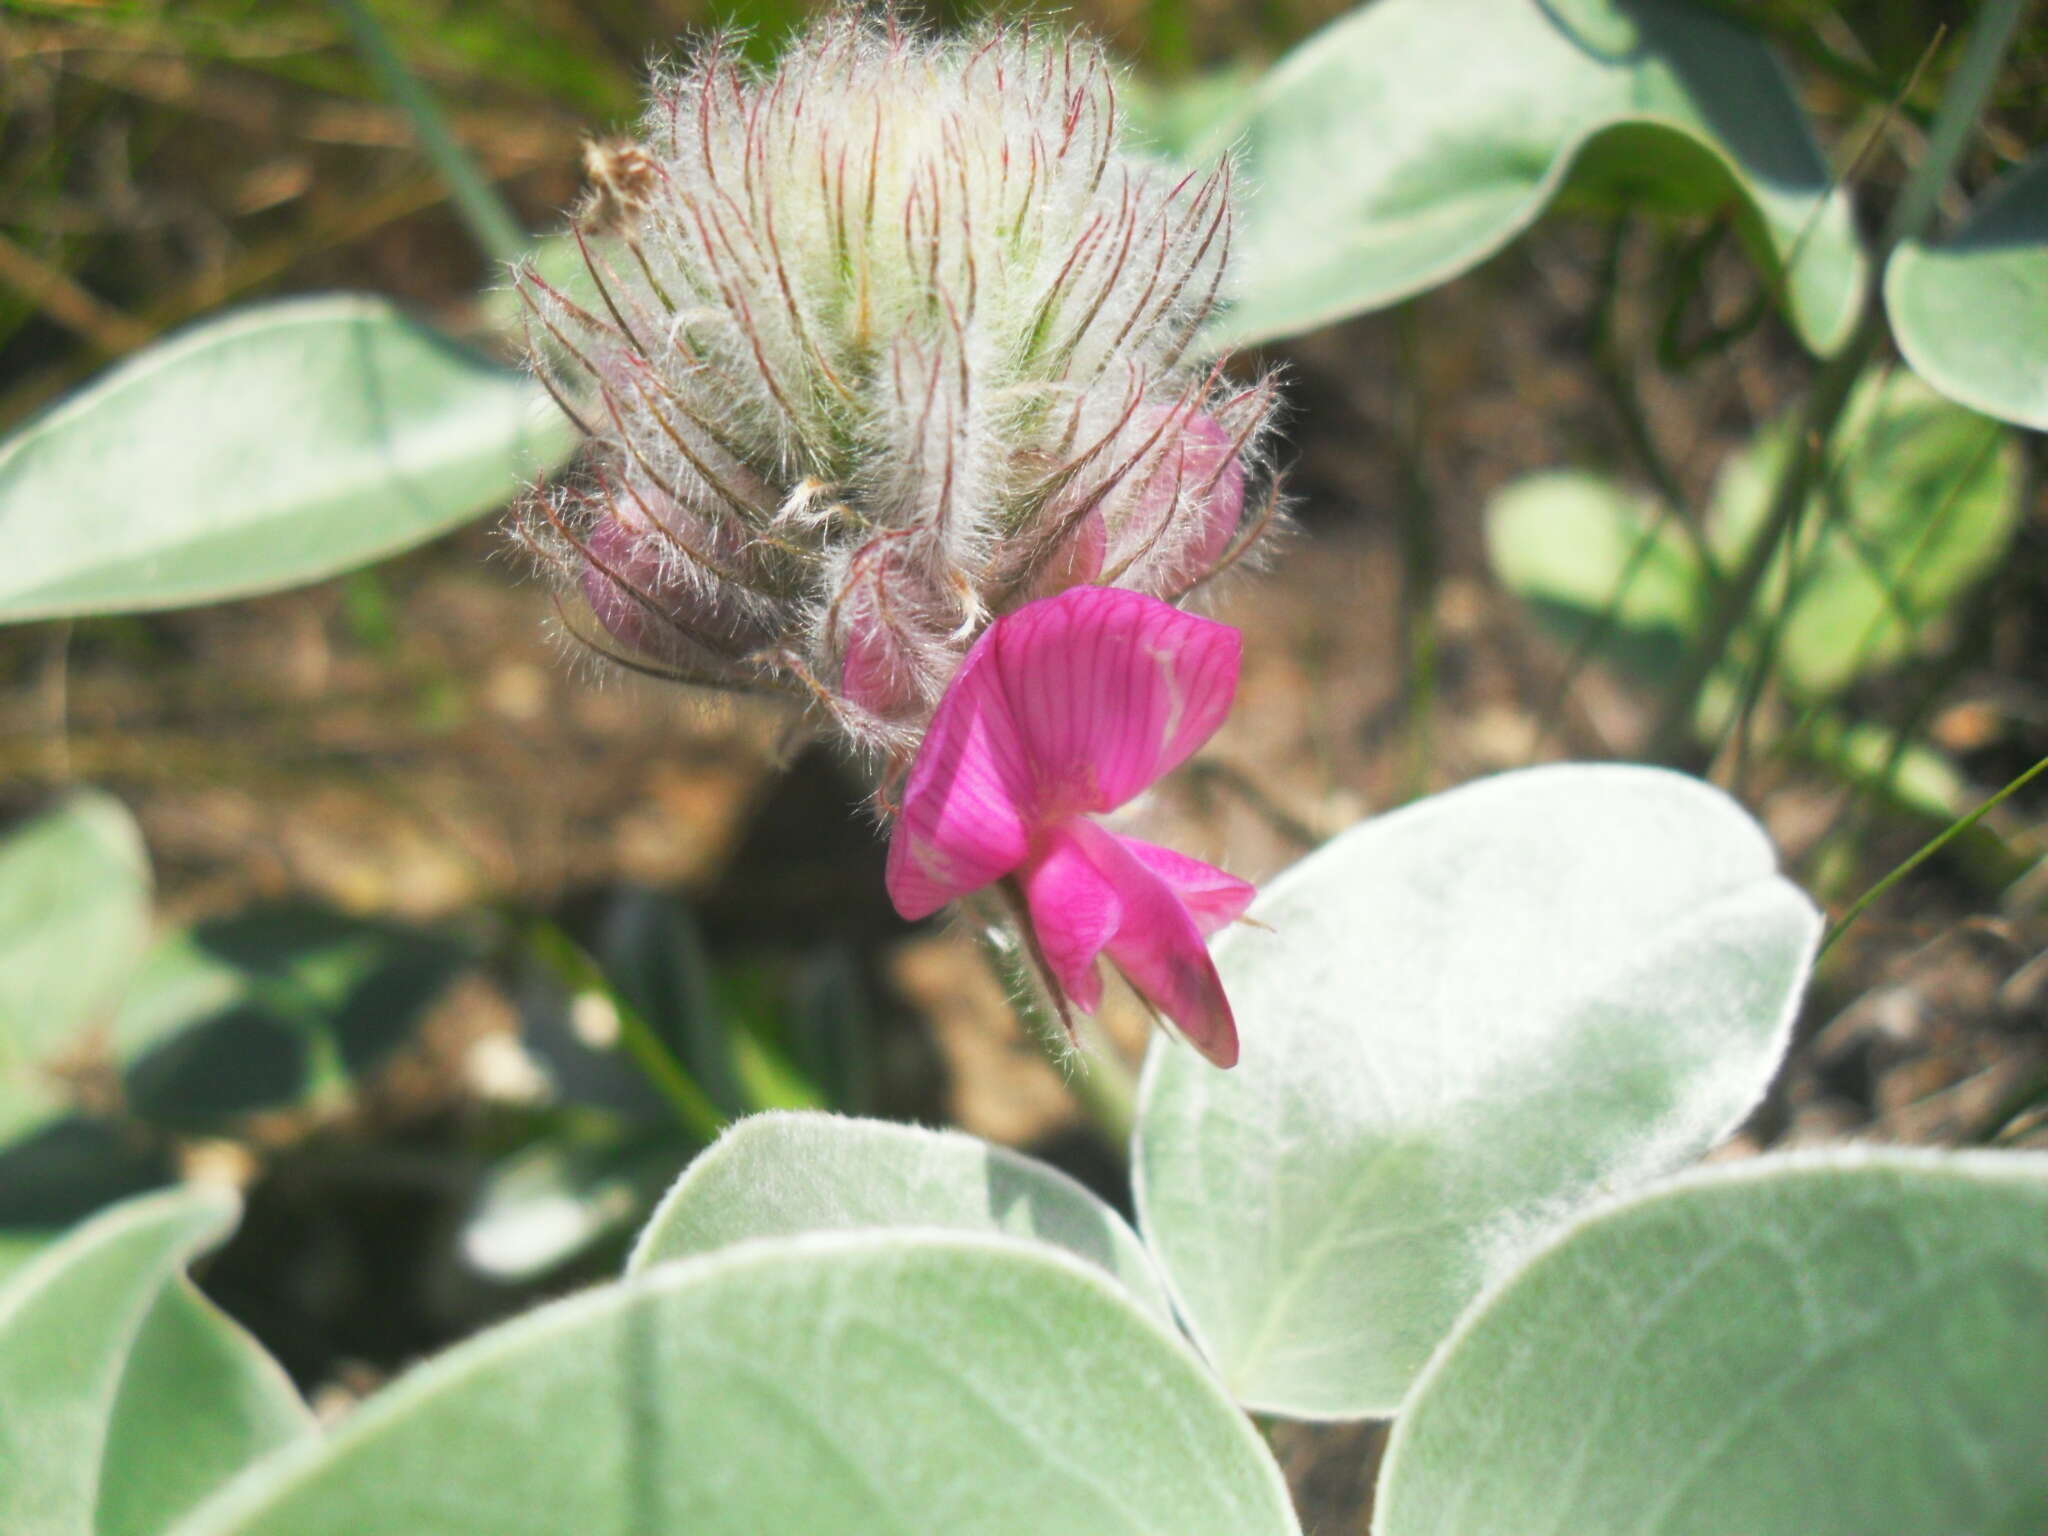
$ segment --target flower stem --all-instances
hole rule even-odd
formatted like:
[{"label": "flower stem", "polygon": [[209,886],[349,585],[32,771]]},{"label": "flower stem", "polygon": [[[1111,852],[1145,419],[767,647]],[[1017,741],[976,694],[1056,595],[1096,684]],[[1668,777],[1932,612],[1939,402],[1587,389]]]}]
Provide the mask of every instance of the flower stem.
[{"label": "flower stem", "polygon": [[1070,1042],[1065,1026],[1050,1007],[1021,942],[1006,924],[978,924],[980,947],[1033,1042],[1062,1077],[1089,1120],[1117,1150],[1127,1149],[1135,1126],[1137,1077],[1106,1040],[1093,1052],[1080,1051]]}]

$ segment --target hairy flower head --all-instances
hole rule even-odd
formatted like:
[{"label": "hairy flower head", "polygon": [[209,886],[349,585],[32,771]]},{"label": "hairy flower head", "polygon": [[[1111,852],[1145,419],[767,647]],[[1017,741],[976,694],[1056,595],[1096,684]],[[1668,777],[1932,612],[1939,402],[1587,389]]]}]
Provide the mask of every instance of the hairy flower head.
[{"label": "hairy flower head", "polygon": [[1014,23],[941,39],[839,11],[814,24],[773,70],[755,70],[719,44],[657,84],[636,138],[591,147],[592,195],[577,223],[591,281],[574,295],[522,271],[533,365],[592,441],[575,476],[537,496],[523,523],[530,542],[562,570],[621,659],[695,682],[798,693],[860,744],[906,762],[969,647],[994,618],[1074,585],[1120,586],[1174,602],[1236,560],[1264,526],[1274,501],[1259,453],[1274,401],[1270,380],[1234,386],[1192,348],[1226,278],[1231,222],[1229,166],[1188,175],[1120,148],[1114,72],[1094,44]]}]

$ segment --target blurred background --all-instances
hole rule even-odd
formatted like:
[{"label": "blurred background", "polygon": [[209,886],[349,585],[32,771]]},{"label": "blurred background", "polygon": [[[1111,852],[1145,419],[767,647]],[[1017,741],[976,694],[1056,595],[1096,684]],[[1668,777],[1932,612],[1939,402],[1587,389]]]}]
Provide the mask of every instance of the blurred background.
[{"label": "blurred background", "polygon": [[[203,1166],[246,1187],[249,1217],[200,1279],[333,1412],[418,1355],[611,1268],[649,1202],[730,1115],[799,1104],[955,1124],[1048,1157],[1120,1201],[1122,1151],[1088,1120],[961,935],[893,917],[859,780],[772,707],[697,696],[598,666],[561,639],[548,594],[484,506],[426,544],[291,591],[160,611],[22,618],[0,629],[0,1018],[0,1240],[25,1246],[110,1199]],[[1819,619],[1671,719],[1668,649],[1688,636],[1571,564],[1611,529],[1615,494],[1704,507],[1759,431],[1799,401],[1822,367],[1778,308],[1735,197],[1639,197],[1612,167],[1569,187],[1524,234],[1450,278],[1264,347],[1287,372],[1289,526],[1213,606],[1248,634],[1241,702],[1223,734],[1147,810],[1161,838],[1259,880],[1357,819],[1484,774],[1548,758],[1661,759],[1713,776],[1762,815],[1796,877],[1836,914],[2048,751],[2048,543],[2038,435],[2016,430],[1954,454],[1920,521],[1979,506],[1989,531],[1877,659]],[[558,0],[324,6],[308,0],[7,0],[0,12],[0,432],[14,433],[109,367],[232,305],[335,290],[374,294],[487,358],[510,360],[515,328],[496,253],[421,129],[425,96],[524,236],[552,233],[581,191],[581,143],[630,125],[649,65],[708,22],[739,23],[765,57],[806,7]],[[2048,793],[2021,792],[1891,886],[1826,955],[1789,1072],[1740,1145],[1840,1139],[2048,1146]],[[1876,230],[1920,156],[1971,6],[1924,0],[1699,0],[1778,52],[1864,230]],[[1059,14],[1101,32],[1129,64],[1137,129],[1170,154],[1227,125],[1264,70],[1345,9],[1331,0],[1087,0]],[[1952,221],[2048,135],[2048,17],[2024,26],[1939,214]],[[1329,1446],[1376,1429],[1282,1431],[1304,1510],[1354,1511],[1371,1466]],[[1562,487],[1579,540],[1532,555],[1514,532],[1534,474],[1568,468],[1625,491]],[[0,549],[62,539],[68,509],[11,491],[0,460]],[[1880,455],[1841,478],[1877,498],[1920,470]],[[1126,1000],[1107,1028],[1134,1060],[1148,1024]],[[1898,579],[1939,562],[1913,543],[1888,567]]]}]

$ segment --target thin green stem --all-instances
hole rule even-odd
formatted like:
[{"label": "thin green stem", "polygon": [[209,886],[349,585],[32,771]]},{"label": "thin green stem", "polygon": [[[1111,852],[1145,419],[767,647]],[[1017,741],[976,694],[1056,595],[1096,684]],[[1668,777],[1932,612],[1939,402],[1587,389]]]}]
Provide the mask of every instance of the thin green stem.
[{"label": "thin green stem", "polygon": [[527,924],[526,939],[530,951],[553,970],[557,978],[573,992],[601,997],[617,1019],[617,1044],[669,1105],[684,1128],[708,1142],[716,1139],[728,1123],[728,1117],[700,1086],[657,1031],[611,983],[593,958],[556,924],[540,917]]},{"label": "thin green stem", "polygon": [[716,1139],[728,1122],[727,1117],[682,1066],[657,1033],[637,1011],[613,995],[613,1002],[619,1019],[619,1043],[640,1070],[669,1103],[679,1119],[689,1130],[708,1141]]},{"label": "thin green stem", "polygon": [[1875,304],[1867,300],[1865,311],[1849,342],[1825,364],[1806,399],[1762,523],[1745,549],[1742,561],[1719,592],[1701,637],[1667,696],[1651,736],[1650,757],[1661,759],[1673,757],[1690,736],[1704,688],[1722,660],[1738,628],[1748,618],[1766,574],[1804,510],[1821,447],[1830,439],[1856,382],[1875,351],[1883,329]]},{"label": "thin green stem", "polygon": [[1941,194],[1950,181],[1994,87],[2011,40],[2026,7],[2026,0],[1985,0],[1968,37],[1964,55],[1949,80],[1930,132],[1925,159],[1909,178],[1893,210],[1876,270],[1882,271],[1882,257],[1900,242],[1916,238],[1923,232]]},{"label": "thin green stem", "polygon": [[1954,822],[1865,892],[1831,928],[1821,943],[1816,959],[1825,954],[1868,908],[1927,860],[1975,826],[1986,816],[2025,787],[2048,769],[2048,758],[2043,758],[1967,815]]},{"label": "thin green stem", "polygon": [[433,97],[404,64],[381,25],[362,0],[330,0],[350,31],[356,50],[377,81],[412,121],[424,152],[446,182],[466,226],[487,257],[508,265],[521,259],[531,243],[514,214],[472,156],[454,136]]},{"label": "thin green stem", "polygon": [[1616,219],[1600,268],[1599,295],[1593,314],[1592,356],[1596,373],[1635,456],[1673,518],[1682,526],[1708,586],[1717,586],[1721,578],[1718,561],[1676,473],[1656,441],[1634,377],[1627,364],[1619,326],[1619,299],[1624,248],[1635,221],[1631,212]]},{"label": "thin green stem", "polygon": [[[1660,759],[1675,755],[1689,735],[1704,688],[1755,603],[1761,583],[1802,514],[1814,476],[1857,381],[1882,339],[1884,327],[1877,282],[1864,295],[1862,314],[1849,341],[1827,361],[1809,393],[1762,522],[1713,609],[1700,641],[1667,696],[1651,736],[1650,756]],[[1922,233],[1942,188],[1947,184],[1994,83],[2023,8],[2023,0],[1987,0],[1948,84],[1930,134],[1927,156],[1906,182],[1873,258],[1873,271],[1881,273],[1893,248]]]}]

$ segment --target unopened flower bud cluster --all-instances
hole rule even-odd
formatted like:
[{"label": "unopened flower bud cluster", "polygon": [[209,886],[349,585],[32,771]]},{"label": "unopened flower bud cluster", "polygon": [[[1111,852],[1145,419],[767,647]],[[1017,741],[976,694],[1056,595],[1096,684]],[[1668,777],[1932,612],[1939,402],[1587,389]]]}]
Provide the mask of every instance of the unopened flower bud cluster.
[{"label": "unopened flower bud cluster", "polygon": [[1231,219],[1228,165],[1189,175],[1121,149],[1113,69],[1092,44],[1015,24],[940,40],[840,12],[818,23],[767,73],[716,47],[657,86],[637,138],[591,149],[592,195],[577,223],[590,278],[572,293],[522,272],[533,365],[593,440],[576,475],[538,496],[524,523],[529,539],[581,589],[589,637],[621,658],[692,682],[796,692],[816,702],[860,744],[899,758],[914,749],[961,657],[992,618],[1077,583],[1118,586],[1177,601],[1241,555],[1271,513],[1259,452],[1273,404],[1271,383],[1231,384],[1195,348],[1226,277]]}]

